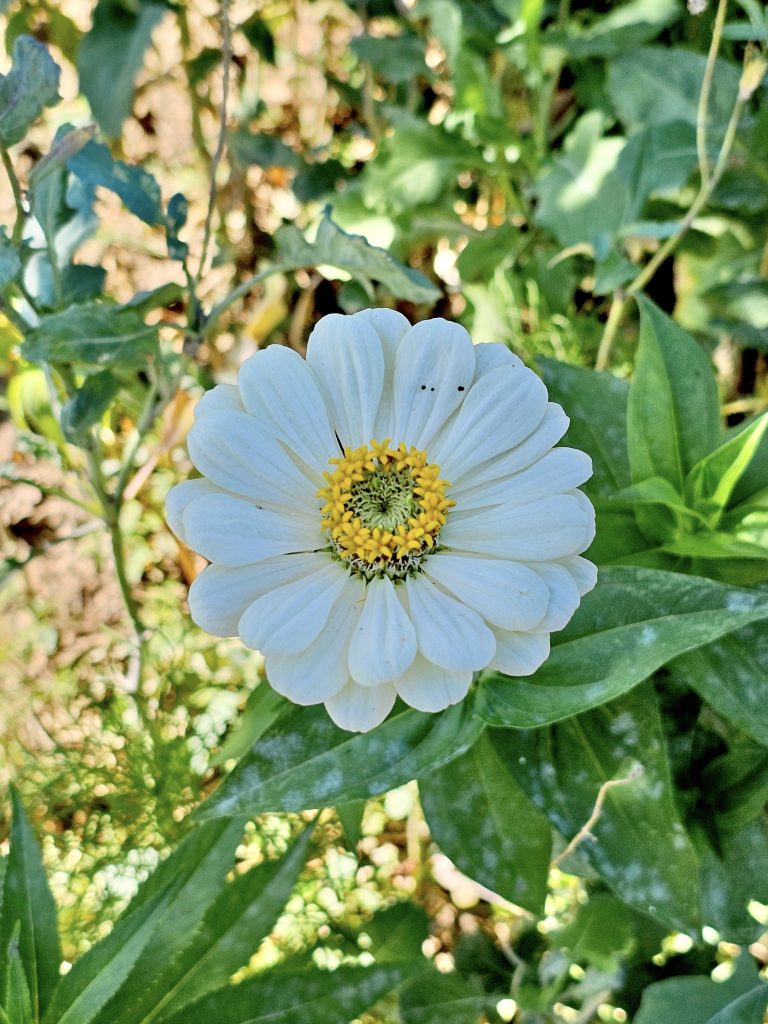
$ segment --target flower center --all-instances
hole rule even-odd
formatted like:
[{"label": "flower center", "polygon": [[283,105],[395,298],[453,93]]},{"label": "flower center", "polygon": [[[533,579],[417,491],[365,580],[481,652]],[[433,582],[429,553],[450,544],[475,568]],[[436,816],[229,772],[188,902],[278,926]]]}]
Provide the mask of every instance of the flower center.
[{"label": "flower center", "polygon": [[425,452],[401,443],[393,449],[388,438],[381,442],[372,440],[368,446],[345,449],[343,457],[328,460],[336,469],[323,473],[328,485],[316,493],[325,503],[322,509],[322,524],[338,557],[347,562],[352,570],[368,579],[378,575],[387,575],[394,579],[403,578],[417,568],[423,558],[434,548],[440,531],[446,520],[447,510],[456,503],[444,496],[450,482],[439,478],[440,466],[428,463]]}]

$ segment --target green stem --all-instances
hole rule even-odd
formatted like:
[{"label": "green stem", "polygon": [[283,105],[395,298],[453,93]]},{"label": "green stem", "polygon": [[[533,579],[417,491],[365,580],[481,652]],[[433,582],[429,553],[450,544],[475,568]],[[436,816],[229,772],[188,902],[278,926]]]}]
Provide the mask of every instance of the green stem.
[{"label": "green stem", "polygon": [[709,51],[700,93],[696,122],[696,141],[699,167],[702,183],[708,185],[710,177],[709,158],[707,148],[707,128],[709,100],[716,61],[721,41],[727,8],[727,0],[720,0],[717,9]]},{"label": "green stem", "polygon": [[18,245],[21,240],[24,225],[26,218],[21,187],[19,180],[16,174],[9,154],[6,148],[2,147],[1,151],[3,163],[10,183],[14,199],[14,203],[16,208],[16,217],[13,228],[11,241],[14,245]]},{"label": "green stem", "polygon": [[296,268],[293,264],[277,264],[257,273],[231,290],[222,300],[213,307],[206,320],[202,335],[203,339],[210,336],[217,322],[221,316],[232,304],[245,295],[265,279],[277,273],[283,273]]},{"label": "green stem", "polygon": [[124,492],[134,465],[136,456],[141,443],[154,422],[158,411],[156,404],[158,389],[156,378],[153,374],[142,411],[130,438],[126,443],[114,496],[112,500],[115,507],[118,519],[121,512]]}]

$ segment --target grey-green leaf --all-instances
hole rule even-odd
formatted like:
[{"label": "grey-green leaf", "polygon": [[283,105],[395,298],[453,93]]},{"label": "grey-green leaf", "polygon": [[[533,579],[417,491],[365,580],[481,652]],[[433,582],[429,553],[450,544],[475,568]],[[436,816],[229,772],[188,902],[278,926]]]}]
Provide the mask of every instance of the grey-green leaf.
[{"label": "grey-green leaf", "polygon": [[699,925],[699,899],[696,856],[675,807],[662,727],[652,688],[648,685],[598,709],[542,730],[492,730],[490,734],[498,753],[534,801],[566,839],[571,840],[590,819],[601,787],[608,782],[622,781],[607,790],[601,812],[589,828],[590,836],[582,840],[579,849],[620,898],[656,919],[689,932]]},{"label": "grey-green leaf", "polygon": [[500,993],[494,995],[485,991],[478,976],[465,977],[457,973],[445,974],[433,970],[407,982],[400,994],[400,1011],[403,1024],[477,1024],[483,1014],[492,1011],[501,997]]},{"label": "grey-green leaf", "polygon": [[107,136],[115,139],[120,135],[123,122],[132,110],[135,78],[144,63],[144,56],[154,30],[169,9],[162,3],[142,2],[132,9],[116,0],[98,0],[93,13],[92,27],[82,40],[78,52],[78,67],[81,88],[88,100],[97,122]]},{"label": "grey-green leaf", "polygon": [[396,713],[371,733],[352,734],[335,726],[322,707],[287,707],[207,801],[199,807],[198,816],[204,818],[271,811],[293,811],[336,804],[385,792],[444,764],[470,748],[484,727],[468,699],[438,715],[423,714],[410,709]]},{"label": "grey-green leaf", "polygon": [[543,814],[536,808],[511,774],[488,734],[484,732],[469,751],[450,763],[420,779],[419,789],[426,818],[433,838],[443,852],[468,876],[507,900],[536,914],[543,912],[551,850],[551,828]]},{"label": "grey-green leaf", "polygon": [[597,706],[631,689],[673,658],[711,642],[746,625],[768,618],[768,594],[732,587],[703,578],[658,570],[624,566],[611,566],[601,570],[596,589],[585,598],[570,624],[553,638],[554,645],[549,660],[531,677],[518,679],[489,674],[482,682],[477,709],[489,724],[528,728],[557,721]]},{"label": "grey-green leaf", "polygon": [[640,318],[640,339],[628,405],[629,458],[633,483],[655,476],[665,478],[682,496],[686,477],[693,466],[713,450],[720,441],[719,405],[713,367],[705,353],[691,338],[648,299],[639,296]]},{"label": "grey-green leaf", "polygon": [[153,176],[142,168],[113,158],[107,146],[102,143],[91,140],[68,160],[68,169],[86,185],[104,187],[118,196],[129,210],[147,224],[154,225],[162,223],[164,219],[159,185]]},{"label": "grey-green leaf", "polygon": [[22,140],[31,124],[39,117],[44,107],[55,105],[59,98],[58,93],[60,70],[53,60],[45,46],[30,36],[19,36],[14,44],[12,68],[7,75],[0,75],[0,144],[8,147]]},{"label": "grey-green leaf", "polygon": [[277,261],[289,267],[314,267],[328,265],[346,272],[371,290],[371,281],[378,281],[392,296],[414,302],[434,303],[440,292],[424,275],[398,262],[383,249],[371,245],[362,236],[348,234],[327,217],[320,222],[315,242],[309,243],[295,226],[287,225],[279,229],[275,237],[277,248]]},{"label": "grey-green leaf", "polygon": [[8,237],[4,227],[0,225],[0,289],[4,289],[8,285],[16,279],[21,269],[21,263],[17,249],[12,243]]},{"label": "grey-green leaf", "polygon": [[[738,1013],[738,1003],[747,995],[752,1001],[759,980],[754,961],[745,951],[739,958],[733,975],[725,982],[716,982],[707,976],[672,978],[648,986],[644,992],[640,1008],[634,1019],[634,1024],[762,1024],[762,1009],[759,1016],[729,1015]],[[764,1008],[768,995],[768,985],[761,985]]]},{"label": "grey-green leaf", "polygon": [[56,909],[43,867],[40,848],[25,815],[18,793],[12,789],[11,794],[13,817],[10,840],[10,850],[3,882],[2,915],[0,919],[0,994],[5,991],[11,964],[6,955],[11,945],[17,946],[26,977],[34,1020],[37,1020],[49,1003],[58,981],[61,958]]},{"label": "grey-green leaf", "polygon": [[94,367],[106,367],[114,364],[122,367],[142,365],[157,348],[157,327],[146,324],[138,310],[102,303],[92,302],[85,304],[71,306],[64,311],[43,316],[36,327],[28,333],[22,347],[23,354],[29,361],[77,364]]}]

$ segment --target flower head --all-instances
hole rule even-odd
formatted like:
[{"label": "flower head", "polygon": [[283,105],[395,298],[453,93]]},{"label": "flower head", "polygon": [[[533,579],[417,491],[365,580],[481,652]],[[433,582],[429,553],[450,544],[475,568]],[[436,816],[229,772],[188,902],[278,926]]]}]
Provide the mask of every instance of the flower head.
[{"label": "flower head", "polygon": [[421,711],[436,712],[465,697],[475,671],[488,667],[516,676],[532,674],[549,655],[549,634],[564,627],[596,578],[595,566],[580,556],[594,537],[594,511],[578,488],[591,474],[590,458],[575,449],[554,448],[569,424],[560,406],[549,402],[543,382],[502,344],[473,344],[463,327],[435,318],[412,327],[401,314],[386,309],[323,317],[309,339],[306,361],[290,349],[275,345],[257,353],[242,365],[237,385],[218,385],[201,399],[189,440],[190,457],[203,477],[176,485],[168,496],[168,519],[177,535],[211,562],[191,586],[189,599],[193,620],[215,636],[240,636],[246,645],[263,652],[271,686],[297,704],[323,704],[340,727],[363,732],[382,722],[398,697]]}]

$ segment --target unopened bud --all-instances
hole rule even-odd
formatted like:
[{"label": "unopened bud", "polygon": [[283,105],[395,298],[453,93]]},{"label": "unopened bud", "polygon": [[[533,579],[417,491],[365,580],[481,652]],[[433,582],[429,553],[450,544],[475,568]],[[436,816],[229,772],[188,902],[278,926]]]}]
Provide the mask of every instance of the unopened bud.
[{"label": "unopened bud", "polygon": [[708,5],[708,0],[687,0],[687,6],[690,13],[695,16],[702,14],[706,9]]},{"label": "unopened bud", "polygon": [[739,99],[743,101],[749,100],[754,93],[761,84],[768,68],[768,60],[761,54],[753,57],[746,62],[739,84]]}]

